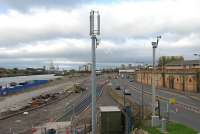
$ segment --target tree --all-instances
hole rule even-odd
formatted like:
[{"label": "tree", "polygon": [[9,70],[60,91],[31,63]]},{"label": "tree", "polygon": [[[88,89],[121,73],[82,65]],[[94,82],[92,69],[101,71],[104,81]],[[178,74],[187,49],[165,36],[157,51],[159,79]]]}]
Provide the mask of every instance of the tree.
[{"label": "tree", "polygon": [[184,57],[182,56],[162,56],[159,58],[158,65],[159,66],[164,66],[169,63],[171,62],[178,61],[183,61],[184,59]]}]

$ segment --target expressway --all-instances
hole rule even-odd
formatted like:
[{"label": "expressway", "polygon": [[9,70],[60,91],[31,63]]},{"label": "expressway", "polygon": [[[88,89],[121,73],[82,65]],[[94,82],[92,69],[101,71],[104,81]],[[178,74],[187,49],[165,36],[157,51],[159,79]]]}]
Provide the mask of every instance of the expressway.
[{"label": "expressway", "polygon": [[[179,122],[186,125],[191,127],[198,131],[200,131],[200,105],[198,101],[194,100],[187,96],[176,93],[169,92],[169,91],[158,90],[157,89],[156,94],[160,101],[161,112],[161,116],[162,114],[167,112],[167,108],[169,111],[169,116],[170,120],[174,121]],[[114,89],[117,85],[120,85],[120,87],[128,89],[131,93],[131,96],[126,96],[128,97],[133,101],[140,105],[141,105],[142,99],[142,88],[141,84],[134,81],[133,82],[129,82],[128,79],[114,79],[113,78],[112,83]],[[150,109],[152,108],[151,87],[146,85],[144,85],[143,88],[144,97],[143,102],[144,107],[146,107]],[[169,99],[172,98],[176,98],[177,102],[177,103],[173,105],[169,105]],[[118,92],[122,93],[122,91],[117,91],[116,89],[116,92]],[[166,106],[168,105],[169,107]]]}]

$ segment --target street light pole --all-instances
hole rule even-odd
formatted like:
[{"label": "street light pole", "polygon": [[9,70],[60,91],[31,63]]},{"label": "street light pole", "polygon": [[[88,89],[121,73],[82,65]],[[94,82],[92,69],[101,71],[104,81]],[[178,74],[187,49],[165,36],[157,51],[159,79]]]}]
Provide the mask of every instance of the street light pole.
[{"label": "street light pole", "polygon": [[92,71],[91,79],[92,83],[92,134],[96,134],[96,55],[95,50],[97,46],[99,43],[100,39],[98,37],[100,34],[100,16],[98,11],[96,11],[92,10],[90,13],[90,34],[92,41]]},{"label": "street light pole", "polygon": [[154,77],[155,73],[155,51],[157,47],[157,42],[152,42],[153,50],[153,66],[152,81],[152,115],[155,116],[155,93],[156,95],[155,90],[155,75]]},{"label": "street light pole", "polygon": [[155,81],[155,55],[156,49],[158,45],[159,41],[161,38],[161,36],[157,36],[157,41],[156,42],[152,42],[153,54],[153,66],[152,81],[152,126],[156,126],[158,124],[156,123],[158,118],[157,117],[155,114],[155,108],[156,96]]}]

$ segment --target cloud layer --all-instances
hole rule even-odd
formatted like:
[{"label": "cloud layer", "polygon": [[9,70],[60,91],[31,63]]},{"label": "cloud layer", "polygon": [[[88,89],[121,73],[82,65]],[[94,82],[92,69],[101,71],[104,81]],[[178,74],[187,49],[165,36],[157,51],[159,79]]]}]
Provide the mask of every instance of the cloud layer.
[{"label": "cloud layer", "polygon": [[[11,62],[12,60],[23,59],[32,60],[35,62],[38,58],[43,64],[48,59],[54,59],[75,62],[89,62],[90,58],[91,42],[89,36],[89,13],[91,9],[98,9],[101,14],[101,30],[102,42],[97,51],[97,60],[100,62],[129,62],[140,61],[151,62],[151,41],[154,41],[157,35],[163,35],[157,51],[157,56],[168,55],[183,55],[188,59],[194,58],[192,55],[200,50],[200,21],[199,10],[200,1],[196,0],[186,1],[188,0],[160,0],[154,1],[145,0],[141,1],[124,1],[120,2],[103,4],[87,3],[82,3],[75,7],[76,3],[66,3],[62,1],[57,1],[62,5],[67,5],[67,6],[51,6],[51,0],[49,4],[45,3],[41,3],[30,1],[26,1],[22,7],[18,6],[19,3],[15,3],[11,1],[1,1],[9,7],[6,11],[0,14],[0,51],[0,61],[5,61],[5,59]],[[28,9],[25,11],[19,10],[24,7]],[[69,10],[68,6],[71,5],[75,6]]]}]

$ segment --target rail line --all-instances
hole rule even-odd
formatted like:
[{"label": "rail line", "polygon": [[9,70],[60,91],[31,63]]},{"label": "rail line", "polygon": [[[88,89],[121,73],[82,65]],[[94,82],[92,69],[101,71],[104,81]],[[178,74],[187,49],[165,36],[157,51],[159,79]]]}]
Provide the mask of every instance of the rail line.
[{"label": "rail line", "polygon": [[[69,120],[69,116],[72,114],[77,115],[79,114],[89,107],[90,107],[91,103],[91,94],[89,94],[81,100],[78,104],[74,105],[72,104],[66,107],[66,112],[61,116],[57,119],[57,121],[68,120]],[[103,87],[105,86],[106,82],[105,83],[98,87],[97,88],[97,97],[100,97],[101,96],[103,91]]]},{"label": "rail line", "polygon": [[0,120],[3,120],[16,116],[25,112],[28,112],[36,110],[47,106],[60,101],[64,99],[67,99],[65,98],[72,94],[73,93],[68,93],[68,94],[61,97],[52,101],[48,102],[37,107],[25,109],[24,110],[20,110],[14,113],[10,114],[0,117]]},{"label": "rail line", "polygon": [[[0,120],[4,120],[10,118],[21,114],[25,112],[35,111],[36,110],[47,106],[52,104],[63,100],[67,98],[66,97],[70,96],[72,93],[69,93],[59,98],[46,103],[41,105],[37,107],[31,108],[20,110],[17,111],[17,112],[3,116],[0,117]],[[88,80],[85,80],[80,83],[82,84],[86,81]]]}]

